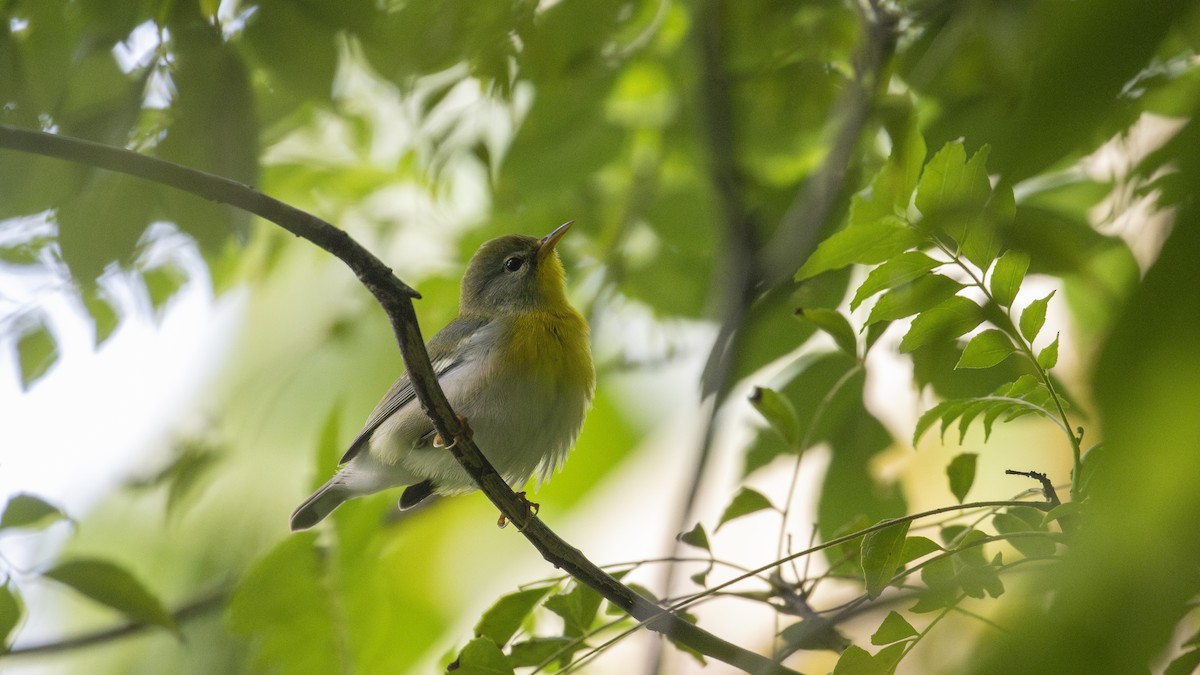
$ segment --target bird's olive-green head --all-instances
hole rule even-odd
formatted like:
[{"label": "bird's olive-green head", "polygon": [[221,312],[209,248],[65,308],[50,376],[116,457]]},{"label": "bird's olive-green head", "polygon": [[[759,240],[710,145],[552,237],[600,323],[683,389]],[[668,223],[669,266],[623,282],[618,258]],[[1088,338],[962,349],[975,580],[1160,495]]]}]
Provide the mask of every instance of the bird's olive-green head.
[{"label": "bird's olive-green head", "polygon": [[565,272],[555,247],[572,223],[568,222],[541,238],[519,235],[509,235],[490,240],[482,245],[470,261],[462,282],[460,311],[462,315],[511,311],[552,310],[566,304]]}]

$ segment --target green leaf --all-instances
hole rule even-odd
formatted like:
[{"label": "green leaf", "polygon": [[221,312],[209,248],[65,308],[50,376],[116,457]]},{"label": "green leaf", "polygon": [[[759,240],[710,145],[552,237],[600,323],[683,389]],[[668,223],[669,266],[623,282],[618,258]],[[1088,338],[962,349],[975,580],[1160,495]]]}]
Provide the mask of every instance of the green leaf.
[{"label": "green leaf", "polygon": [[952,494],[956,497],[957,501],[961,504],[972,486],[975,478],[978,455],[974,453],[963,453],[956,456],[947,467],[947,474]]},{"label": "green leaf", "polygon": [[755,387],[749,399],[754,408],[765,418],[773,429],[791,446],[796,446],[800,440],[800,423],[795,409],[790,400],[773,389],[759,387]]},{"label": "green leaf", "polygon": [[906,537],[904,544],[901,557],[901,564],[905,564],[929,554],[943,550],[940,546],[927,537],[919,536]]},{"label": "green leaf", "polygon": [[914,229],[905,221],[896,217],[884,217],[872,223],[850,227],[835,233],[822,242],[796,274],[795,281],[802,281],[827,271],[841,268],[853,264],[878,264],[903,252],[923,241],[924,235]]},{"label": "green leaf", "polygon": [[147,269],[141,274],[148,294],[151,305],[155,311],[161,314],[170,299],[175,296],[187,280],[187,275],[182,269],[173,264],[164,264]]},{"label": "green leaf", "polygon": [[906,641],[893,644],[878,651],[874,656],[876,662],[886,675],[893,675],[899,663],[905,655],[909,643]]},{"label": "green leaf", "polygon": [[993,190],[979,217],[970,223],[962,249],[963,254],[982,271],[987,269],[999,253],[1001,246],[1000,232],[1009,230],[1015,217],[1016,209],[1015,198],[1011,187],[1002,185]]},{"label": "green leaf", "polygon": [[1043,519],[1043,524],[1047,525],[1051,522],[1065,517],[1069,518],[1077,514],[1081,511],[1081,504],[1078,502],[1067,502],[1058,505],[1046,513]]},{"label": "green leaf", "polygon": [[1037,354],[1037,363],[1042,369],[1047,370],[1054,368],[1057,363],[1058,358],[1059,340],[1060,334],[1056,333],[1054,340]]},{"label": "green leaf", "polygon": [[986,170],[986,160],[991,150],[985,145],[968,162],[961,141],[946,144],[927,164],[918,184],[915,204],[924,217],[917,227],[927,232],[939,227],[958,243],[963,255],[982,270],[988,267],[999,248],[997,226],[1011,220],[1016,211],[1011,190],[993,192]]},{"label": "green leaf", "polygon": [[745,516],[758,511],[774,508],[768,498],[756,491],[743,486],[739,490],[724,511],[717,526],[716,530],[729,521]]},{"label": "green leaf", "polygon": [[963,210],[984,205],[991,193],[991,185],[985,169],[986,159],[990,151],[987,146],[982,147],[968,162],[964,145],[960,140],[945,144],[927,163],[918,182],[915,203],[919,211],[927,216],[939,211],[954,210]]},{"label": "green leaf", "polygon": [[989,284],[990,289],[993,299],[1003,307],[1009,307],[1015,299],[1027,272],[1030,262],[1030,257],[1026,252],[1015,250],[1009,250],[998,259],[993,269]]},{"label": "green leaf", "polygon": [[1044,324],[1048,303],[1057,291],[1053,291],[1048,295],[1032,302],[1023,310],[1019,320],[1019,325],[1022,336],[1031,343],[1037,336]]},{"label": "green leaf", "polygon": [[933,341],[953,339],[973,329],[984,320],[982,309],[972,300],[956,295],[921,313],[914,319],[911,327],[902,339],[900,346],[900,352],[910,352]]},{"label": "green leaf", "polygon": [[501,597],[489,608],[484,613],[474,628],[475,636],[486,638],[496,645],[506,645],[540,601],[549,593],[552,587],[540,587],[514,592]]},{"label": "green leaf", "polygon": [[862,539],[860,562],[863,572],[867,595],[872,600],[878,597],[891,582],[901,563],[906,536],[910,525],[910,521],[904,521],[870,533]]},{"label": "green leaf", "polygon": [[883,621],[879,628],[870,638],[871,644],[880,646],[890,644],[894,642],[918,635],[918,631],[905,619],[898,612],[890,611]]},{"label": "green leaf", "polygon": [[852,311],[856,309],[862,301],[877,293],[910,283],[926,275],[932,270],[947,263],[933,259],[921,251],[908,251],[886,261],[871,271],[864,282],[859,286],[850,305]]},{"label": "green leaf", "polygon": [[964,286],[946,276],[938,274],[928,274],[910,283],[893,289],[881,296],[872,309],[866,322],[868,326],[877,322],[897,320],[927,310],[955,295]]},{"label": "green leaf", "polygon": [[602,598],[593,590],[579,583],[575,583],[570,591],[553,595],[544,603],[544,607],[564,619],[564,636],[571,637],[579,637],[585,635],[590,629],[596,617]]},{"label": "green leaf", "polygon": [[857,345],[855,333],[846,317],[836,310],[823,308],[816,308],[804,309],[796,309],[796,316],[809,321],[828,334],[833,338],[838,347],[852,357],[857,358]]},{"label": "green leaf", "polygon": [[1163,675],[1194,675],[1200,668],[1200,650],[1192,650],[1183,653],[1169,663],[1163,673]]},{"label": "green leaf", "polygon": [[933,559],[921,567],[921,579],[927,588],[921,595],[920,600],[910,611],[920,613],[939,610],[954,603],[957,595],[957,587],[954,582],[955,572],[954,564],[950,557],[942,557]]},{"label": "green leaf", "polygon": [[70,587],[84,596],[120,612],[135,622],[157,625],[179,634],[179,627],[157,598],[131,574],[123,568],[105,560],[81,558],[60,563],[41,575]]},{"label": "green leaf", "polygon": [[44,322],[38,321],[33,327],[23,332],[17,342],[17,349],[21,374],[21,381],[22,389],[27,391],[32,384],[46,373],[49,368],[58,358],[58,350],[56,340]]},{"label": "green leaf", "polygon": [[24,612],[20,598],[13,587],[6,583],[0,587],[0,654],[6,653],[10,636],[19,623]]},{"label": "green leaf", "polygon": [[457,668],[452,671],[457,675],[514,675],[513,665],[496,644],[486,638],[478,637],[468,642],[460,653],[457,661]]},{"label": "green leaf", "polygon": [[870,653],[855,645],[850,645],[841,655],[831,675],[886,675],[886,671],[878,664]]},{"label": "green leaf", "polygon": [[711,550],[705,530],[698,521],[695,526],[689,531],[678,535],[677,540],[688,545],[708,551]]},{"label": "green leaf", "polygon": [[184,503],[202,483],[203,479],[217,464],[222,455],[218,450],[199,443],[189,443],[169,468],[169,483],[166,509],[168,514],[176,513],[180,505]]},{"label": "green leaf", "polygon": [[0,530],[14,528],[42,529],[67,517],[60,509],[50,504],[39,497],[25,493],[21,493],[10,498],[0,519]]},{"label": "green leaf", "polygon": [[251,643],[255,651],[252,661],[258,671],[340,673],[346,645],[342,642],[335,616],[342,617],[335,608],[336,597],[331,593],[332,582],[328,575],[326,556],[315,545],[317,535],[311,531],[287,536],[267,553],[252,564],[244,575],[229,604],[228,620],[231,631]]},{"label": "green leaf", "polygon": [[994,598],[1004,593],[1004,588],[995,568],[1000,564],[999,556],[991,562],[987,560],[983,545],[975,543],[988,538],[983,532],[968,527],[962,534],[954,536],[958,543],[958,550],[951,559],[955,570],[954,581],[969,597],[982,598],[988,595]]},{"label": "green leaf", "polygon": [[914,447],[918,445],[920,439],[930,427],[955,405],[959,403],[958,401],[944,401],[937,404],[923,413],[916,424],[912,440],[912,444]]},{"label": "green leaf", "polygon": [[567,657],[574,652],[571,648],[572,644],[579,645],[571,638],[556,636],[548,637],[535,637],[525,641],[514,643],[510,649],[509,661],[513,667],[528,667],[537,666],[557,656]]},{"label": "green leaf", "polygon": [[83,303],[84,307],[93,320],[94,326],[94,345],[99,346],[106,342],[112,335],[119,322],[119,317],[111,301],[99,292],[94,291],[83,294]]},{"label": "green leaf", "polygon": [[[1008,543],[1024,555],[1032,557],[1053,555],[1057,549],[1055,542],[1048,537],[1036,536],[1017,536],[1008,537]],[[993,518],[993,526],[1000,535],[1012,535],[1025,532],[1045,532],[1044,528],[1031,526],[1028,522],[1017,516],[1010,513],[997,513]]]},{"label": "green leaf", "polygon": [[959,369],[970,368],[989,368],[996,365],[1013,353],[1014,347],[1005,333],[997,329],[988,329],[974,336],[967,344],[955,368]]},{"label": "green leaf", "polygon": [[849,640],[837,631],[835,623],[823,617],[814,615],[786,627],[780,634],[781,639],[787,647],[786,653],[790,653],[800,650],[818,650],[843,651],[849,644]]}]

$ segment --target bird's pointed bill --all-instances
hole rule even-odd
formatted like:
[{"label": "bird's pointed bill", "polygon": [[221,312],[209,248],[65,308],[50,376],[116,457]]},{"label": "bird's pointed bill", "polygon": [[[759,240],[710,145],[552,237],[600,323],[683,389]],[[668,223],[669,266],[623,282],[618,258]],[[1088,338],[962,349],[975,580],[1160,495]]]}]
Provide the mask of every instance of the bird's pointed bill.
[{"label": "bird's pointed bill", "polygon": [[555,247],[558,242],[568,231],[574,221],[572,220],[563,224],[547,235],[540,240],[537,252],[537,257],[539,261],[545,258]]}]

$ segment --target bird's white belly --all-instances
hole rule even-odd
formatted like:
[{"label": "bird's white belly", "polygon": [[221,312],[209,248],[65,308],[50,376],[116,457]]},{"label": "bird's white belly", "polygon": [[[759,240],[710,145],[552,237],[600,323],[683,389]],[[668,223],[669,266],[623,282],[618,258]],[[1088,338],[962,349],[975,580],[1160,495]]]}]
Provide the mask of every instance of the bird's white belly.
[{"label": "bird's white belly", "polygon": [[[518,488],[537,472],[544,478],[560,466],[577,435],[588,403],[585,390],[564,392],[556,382],[525,376],[509,376],[494,382],[468,396],[451,382],[445,382],[448,397],[456,412],[467,420],[475,442],[497,471],[511,485]],[[476,490],[476,485],[447,449],[425,446],[406,452],[400,462],[406,471],[423,479],[432,479],[439,494],[454,494]]]}]

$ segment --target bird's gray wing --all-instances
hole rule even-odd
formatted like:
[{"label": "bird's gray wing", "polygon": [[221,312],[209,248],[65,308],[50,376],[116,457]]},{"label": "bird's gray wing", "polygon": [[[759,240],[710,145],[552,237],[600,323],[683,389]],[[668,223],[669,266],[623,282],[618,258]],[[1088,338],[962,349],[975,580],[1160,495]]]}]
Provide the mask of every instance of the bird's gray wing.
[{"label": "bird's gray wing", "polygon": [[[427,347],[433,369],[439,380],[468,361],[457,347],[488,322],[482,319],[460,319],[452,322],[440,331],[428,342]],[[363,427],[338,463],[345,464],[353,459],[366,447],[371,436],[384,420],[405,406],[415,401],[415,392],[407,372],[396,381],[371,413]]]}]

